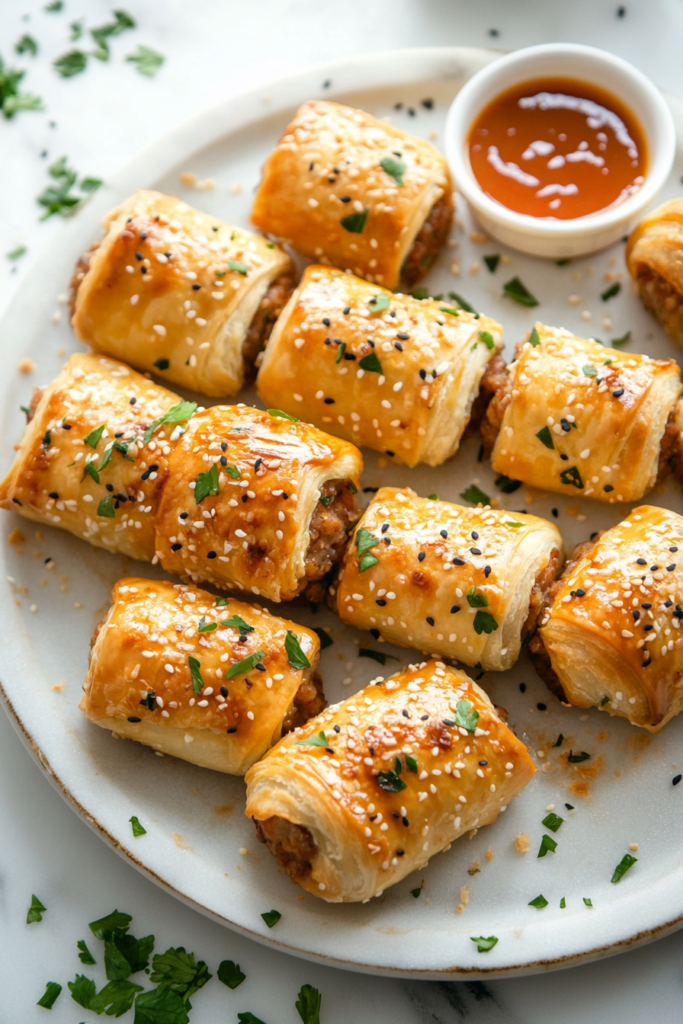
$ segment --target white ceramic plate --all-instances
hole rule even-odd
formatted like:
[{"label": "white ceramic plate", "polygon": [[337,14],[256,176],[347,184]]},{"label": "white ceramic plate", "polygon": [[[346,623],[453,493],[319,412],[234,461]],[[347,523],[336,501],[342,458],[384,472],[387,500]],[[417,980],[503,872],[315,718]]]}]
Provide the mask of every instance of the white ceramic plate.
[{"label": "white ceramic plate", "polygon": [[[683,715],[655,738],[603,713],[563,709],[539,681],[525,657],[511,673],[486,675],[481,682],[528,745],[540,769],[533,781],[495,825],[457,843],[418,875],[413,875],[367,905],[328,905],[295,887],[256,838],[244,812],[244,782],[191,766],[113,737],[87,723],[77,708],[93,627],[108,605],[110,585],[124,574],[161,575],[149,566],[107,554],[65,534],[3,513],[0,524],[4,539],[18,526],[27,539],[23,545],[0,544],[0,644],[4,703],[29,748],[67,800],[107,842],[152,879],[196,909],[259,941],[310,959],[362,971],[428,978],[532,973],[605,956],[663,934],[683,924],[683,785],[674,789],[672,779],[682,762]],[[245,224],[261,164],[299,102],[323,95],[346,101],[438,142],[448,104],[466,78],[497,55],[490,51],[446,47],[365,56],[286,79],[226,102],[162,139],[105,186],[64,231],[18,292],[0,330],[2,471],[8,467],[24,421],[18,405],[28,403],[32,382],[16,368],[28,356],[38,367],[31,380],[48,382],[75,345],[59,295],[66,292],[72,264],[98,232],[101,214],[139,187],[159,188],[234,223]],[[428,282],[435,292],[457,291],[505,325],[508,354],[534,319],[607,339],[632,331],[631,349],[657,356],[676,356],[677,350],[641,308],[626,281],[619,297],[602,302],[606,271],[625,274],[621,246],[562,267],[470,239],[473,227],[461,203],[453,233],[457,246],[445,249]],[[479,440],[473,437],[451,462],[437,469],[389,467],[374,453],[366,453],[365,485],[400,484],[453,501],[472,482],[508,506],[550,517],[553,507],[568,546],[619,520],[628,509],[518,491],[505,497],[497,493],[489,465],[476,463]],[[283,609],[303,623],[328,627],[335,641],[321,657],[326,693],[334,701],[351,694],[376,675],[378,665],[358,656],[358,646],[379,646],[322,609],[315,616],[303,602]],[[536,859],[549,804],[565,817],[555,853]],[[530,311],[501,297],[503,282],[518,274],[542,304]],[[583,766],[560,765],[558,749],[543,750],[562,732],[569,746],[593,755]],[[617,886],[609,878],[631,842],[639,844],[638,862]],[[185,170],[216,181],[214,191],[189,191],[178,179]],[[680,487],[672,481],[651,499],[683,512]],[[388,671],[416,657],[410,652],[384,645]],[[470,935],[500,938],[492,952],[479,955]],[[496,252],[510,259],[491,274],[481,258]],[[666,195],[680,192],[681,148]],[[275,907],[283,917],[270,932],[260,915]],[[532,840],[529,854],[518,853],[513,840],[522,831]],[[128,820],[135,813],[148,834],[133,840]],[[679,136],[683,140],[683,103],[671,98]],[[542,912],[527,905],[541,892],[550,903]],[[459,258],[462,276],[456,281],[449,265]],[[417,900],[409,894],[424,879],[424,890]]]}]

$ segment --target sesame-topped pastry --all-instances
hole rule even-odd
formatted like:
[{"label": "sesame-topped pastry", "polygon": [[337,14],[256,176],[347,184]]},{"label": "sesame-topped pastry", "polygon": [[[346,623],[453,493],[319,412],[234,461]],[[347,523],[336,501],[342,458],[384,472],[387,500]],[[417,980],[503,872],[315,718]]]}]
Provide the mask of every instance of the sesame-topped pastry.
[{"label": "sesame-topped pastry", "polygon": [[679,345],[683,345],[683,198],[677,198],[666,202],[648,214],[636,227],[630,235],[625,253],[626,263],[636,288],[646,308],[653,313],[669,336]]},{"label": "sesame-topped pastry", "polygon": [[494,471],[536,487],[574,496],[585,496],[609,503],[639,500],[675,465],[679,451],[677,422],[678,402],[682,390],[680,370],[673,360],[657,360],[605,347],[593,340],[580,338],[564,330],[537,324],[519,348],[507,375],[501,377],[481,428],[489,447]]},{"label": "sesame-topped pastry", "polygon": [[251,214],[252,222],[262,231],[284,241],[309,258],[341,268],[389,288],[412,284],[427,272],[447,238],[453,212],[452,181],[446,160],[433,145],[360,111],[334,102],[313,101],[302,104],[266,162]]},{"label": "sesame-topped pastry", "polygon": [[655,733],[683,709],[683,517],[666,509],[646,505],[637,507],[624,521],[601,534],[595,542],[586,542],[576,550],[565,571],[549,593],[539,619],[540,626],[529,647],[537,671],[561,700],[583,708],[594,706]]},{"label": "sesame-topped pastry", "polygon": [[256,384],[266,405],[275,405],[352,442],[374,448],[411,467],[421,462],[437,466],[455,453],[470,417],[482,380],[502,346],[502,328],[496,321],[476,316],[441,302],[392,293],[349,274],[319,266],[308,268],[270,336]]},{"label": "sesame-topped pastry", "polygon": [[284,734],[320,712],[325,704],[315,670],[319,657],[319,639],[312,630],[272,615],[258,606],[214,596],[193,586],[129,577],[118,582],[112,591],[112,606],[95,631],[91,643],[91,656],[80,707],[88,719],[101,727],[203,767],[241,775]]},{"label": "sesame-topped pastry", "polygon": [[119,362],[90,355],[73,355],[55,382],[35,395],[29,421],[12,467],[0,487],[0,506],[65,529],[101,547],[154,562],[195,582],[209,581],[220,587],[258,594],[276,601],[291,599],[313,584],[318,598],[324,597],[324,579],[340,560],[356,517],[356,484],[362,469],[362,456],[354,446],[274,410],[268,413],[243,406],[217,406],[205,411],[158,386]]},{"label": "sesame-topped pastry", "polygon": [[434,660],[406,667],[385,681],[380,678],[352,697],[330,708],[286,737],[247,773],[247,815],[253,818],[257,832],[293,880],[309,892],[329,902],[364,902],[409,875],[467,831],[492,823],[534,775],[534,766],[524,745],[502,721],[486,694],[465,674]]},{"label": "sesame-topped pastry", "polygon": [[196,210],[175,197],[152,191],[139,191],[104,217],[105,236],[78,261],[72,281],[72,324],[77,337],[98,352],[124,360],[139,369],[151,371],[179,385],[214,396],[235,395],[252,372],[253,364],[293,288],[293,268],[286,253],[252,232],[229,225],[212,216]]},{"label": "sesame-topped pastry", "polygon": [[484,508],[467,508],[437,500],[420,498],[410,489],[381,488],[363,515],[348,546],[336,590],[336,607],[342,620],[399,645],[408,646],[497,672],[511,667],[534,628],[541,604],[563,563],[563,541],[557,528],[548,521],[529,515]]}]

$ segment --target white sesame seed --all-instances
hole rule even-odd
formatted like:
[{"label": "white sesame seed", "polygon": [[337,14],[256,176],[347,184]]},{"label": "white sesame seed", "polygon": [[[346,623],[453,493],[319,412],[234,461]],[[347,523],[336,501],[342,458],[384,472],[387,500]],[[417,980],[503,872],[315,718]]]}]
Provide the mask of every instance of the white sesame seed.
[{"label": "white sesame seed", "polygon": [[165,336],[167,334],[165,325],[160,324],[153,325],[153,329],[157,334],[161,336]]}]

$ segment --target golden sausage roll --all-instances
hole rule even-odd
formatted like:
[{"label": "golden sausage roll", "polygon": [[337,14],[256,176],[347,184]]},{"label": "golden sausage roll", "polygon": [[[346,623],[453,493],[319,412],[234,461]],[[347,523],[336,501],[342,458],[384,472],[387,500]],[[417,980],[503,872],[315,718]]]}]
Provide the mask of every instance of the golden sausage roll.
[{"label": "golden sausage roll", "polygon": [[319,657],[319,639],[312,630],[272,615],[260,607],[217,597],[191,586],[129,577],[118,582],[112,591],[112,606],[94,632],[81,709],[90,721],[117,734],[204,767],[240,776],[286,733],[321,711],[325,703],[315,670]]},{"label": "golden sausage roll", "polygon": [[312,101],[301,106],[266,162],[252,211],[251,221],[263,232],[283,240],[307,257],[341,268],[392,289],[402,281],[409,286],[426,274],[447,238],[453,212],[453,186],[447,162],[432,144],[391,126],[362,111],[332,102]]},{"label": "golden sausage roll", "polygon": [[526,341],[519,346],[516,358],[487,409],[487,424],[482,428],[489,441],[495,437],[491,459],[494,471],[539,488],[575,496],[585,496],[609,503],[638,500],[668,471],[678,454],[676,414],[682,388],[680,371],[674,360],[657,360],[605,347],[597,342],[537,323]]},{"label": "golden sausage roll", "polygon": [[378,450],[412,467],[419,462],[437,466],[455,453],[469,420],[487,367],[502,347],[502,328],[498,322],[457,310],[447,303],[395,295],[348,274],[318,266],[309,267],[271,334],[256,382],[265,404],[275,405],[343,438]]},{"label": "golden sausage roll", "polygon": [[12,468],[0,488],[0,506],[69,531],[100,546],[154,562],[195,582],[206,581],[280,601],[291,599],[315,581],[321,581],[340,560],[356,515],[355,492],[363,461],[356,447],[275,411],[271,414],[242,406],[217,406],[205,411],[154,384],[122,364],[92,355],[73,355],[57,380],[39,395]]},{"label": "golden sausage roll", "polygon": [[235,395],[249,376],[255,359],[293,288],[292,262],[282,250],[252,232],[223,223],[219,219],[196,210],[174,197],[151,191],[139,191],[104,217],[105,237],[78,261],[72,282],[73,326],[76,336],[98,352],[118,358],[142,370],[151,371],[181,386],[215,396]]},{"label": "golden sausage roll", "polygon": [[540,627],[529,647],[538,672],[560,699],[582,708],[595,706],[655,733],[683,708],[683,517],[666,509],[645,505],[636,508],[623,522],[601,534],[597,540],[580,546],[548,598],[539,619]]},{"label": "golden sausage roll", "polygon": [[168,473],[168,458],[175,442],[167,436],[146,446],[143,437],[148,426],[180,402],[179,397],[113,360],[86,354],[73,354],[53,383],[34,393],[27,424],[12,467],[0,487],[0,506],[68,531],[95,545],[149,562],[156,555],[155,524],[163,483]]},{"label": "golden sausage roll", "polygon": [[649,214],[636,227],[629,238],[625,253],[626,263],[636,288],[646,308],[653,313],[669,336],[679,345],[683,345],[683,197],[665,202]]},{"label": "golden sausage roll", "polygon": [[418,497],[412,490],[386,487],[380,489],[363,515],[348,546],[336,590],[337,609],[342,620],[392,642],[497,671],[510,668],[518,658],[523,643],[534,628],[541,603],[563,563],[563,542],[555,525],[534,516],[483,508],[470,508]]},{"label": "golden sausage roll", "polygon": [[523,743],[506,726],[484,692],[465,674],[434,660],[407,667],[383,682],[381,677],[356,695],[330,708],[285,738],[247,773],[247,815],[253,818],[258,835],[298,885],[329,902],[367,901],[425,864],[468,830],[492,823],[534,775],[534,766]]}]

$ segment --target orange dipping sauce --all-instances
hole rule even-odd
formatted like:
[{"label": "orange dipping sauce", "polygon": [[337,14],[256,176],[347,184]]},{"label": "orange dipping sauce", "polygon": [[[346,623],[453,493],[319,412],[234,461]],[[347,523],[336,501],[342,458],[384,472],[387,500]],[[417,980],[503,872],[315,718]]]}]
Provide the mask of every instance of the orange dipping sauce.
[{"label": "orange dipping sauce", "polygon": [[502,93],[480,113],[470,129],[468,144],[472,170],[480,186],[488,196],[511,210],[539,218],[572,219],[596,213],[621,202],[640,188],[647,172],[648,156],[645,135],[634,114],[610,93],[586,82],[565,78],[542,78],[519,84]]}]

